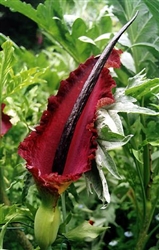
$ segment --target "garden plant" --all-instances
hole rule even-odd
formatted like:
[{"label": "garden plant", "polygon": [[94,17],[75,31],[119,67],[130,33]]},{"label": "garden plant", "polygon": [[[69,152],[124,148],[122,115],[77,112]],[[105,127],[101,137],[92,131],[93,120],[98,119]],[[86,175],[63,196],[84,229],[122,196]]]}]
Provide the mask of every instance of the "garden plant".
[{"label": "garden plant", "polygon": [[80,250],[122,250],[126,249],[135,250],[159,250],[159,69],[159,0],[69,0],[46,0],[40,1],[0,0],[0,44],[1,48],[0,55],[0,249],[17,250]]}]

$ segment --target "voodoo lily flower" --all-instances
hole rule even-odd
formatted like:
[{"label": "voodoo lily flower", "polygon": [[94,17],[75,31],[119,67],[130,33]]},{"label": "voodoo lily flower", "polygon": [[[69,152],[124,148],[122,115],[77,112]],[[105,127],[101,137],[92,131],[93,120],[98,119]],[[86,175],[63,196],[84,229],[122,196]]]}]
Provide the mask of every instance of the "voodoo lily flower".
[{"label": "voodoo lily flower", "polygon": [[58,92],[56,96],[51,96],[48,101],[48,108],[43,114],[39,126],[20,144],[19,153],[27,162],[27,168],[32,173],[39,188],[44,188],[49,191],[47,192],[60,194],[74,181],[78,179],[83,173],[89,171],[91,168],[91,162],[95,157],[95,153],[97,146],[96,142],[97,132],[94,126],[94,122],[96,118],[96,110],[102,106],[110,104],[114,102],[114,99],[111,90],[115,86],[115,82],[110,75],[107,67],[119,67],[120,63],[119,56],[121,51],[117,50],[113,50],[107,62],[106,66],[102,70],[98,80],[78,120],[70,143],[64,148],[63,155],[66,154],[65,159],[60,158],[56,159],[57,151],[62,134],[65,133],[65,125],[70,115],[74,105],[82,89],[84,84],[97,60],[97,58],[91,57],[85,63],[80,65],[76,70],[71,73],[68,79],[62,81]]},{"label": "voodoo lily flower", "polygon": [[110,44],[105,49],[99,59],[91,56],[85,63],[80,65],[75,71],[71,72],[69,77],[61,82],[60,87],[56,96],[51,96],[48,101],[48,106],[46,111],[44,111],[39,126],[19,145],[19,154],[27,161],[27,168],[32,174],[40,191],[44,190],[51,194],[59,196],[74,181],[80,178],[82,174],[90,170],[92,161],[95,157],[95,153],[97,148],[96,137],[97,139],[97,132],[94,126],[94,123],[96,119],[96,110],[101,107],[115,102],[111,90],[116,85],[109,72],[108,67],[120,67],[120,61],[119,56],[122,51],[113,49],[114,46],[119,38],[136,17],[127,23],[112,40]]},{"label": "voodoo lily flower", "polygon": [[0,137],[7,133],[8,131],[12,126],[11,121],[10,123],[10,118],[6,113],[5,115],[3,111],[5,107],[5,105],[3,102],[1,105],[1,110],[0,125]]}]

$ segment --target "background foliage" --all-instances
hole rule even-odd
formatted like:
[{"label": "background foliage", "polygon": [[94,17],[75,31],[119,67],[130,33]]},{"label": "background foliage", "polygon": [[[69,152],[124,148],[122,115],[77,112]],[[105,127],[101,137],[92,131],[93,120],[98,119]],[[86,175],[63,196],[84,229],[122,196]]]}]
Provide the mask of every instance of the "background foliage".
[{"label": "background foliage", "polygon": [[[33,232],[33,224],[35,213],[40,201],[33,181],[25,169],[25,164],[17,153],[18,145],[39,121],[42,111],[46,108],[48,96],[56,93],[60,81],[68,76],[71,71],[93,54],[98,55],[118,29],[129,20],[139,10],[137,19],[119,41],[117,47],[123,50],[121,58],[122,64],[121,68],[111,72],[117,83],[116,97],[119,89],[124,89],[126,96],[136,98],[138,106],[148,108],[152,111],[159,112],[159,23],[158,19],[159,13],[159,1],[137,0],[130,1],[126,0],[83,0],[79,1],[53,0],[40,1],[0,0],[0,21],[2,25],[0,29],[0,42],[1,46],[0,59],[0,103],[6,102],[5,112],[11,116],[12,128],[1,140],[0,155],[0,203],[0,249],[38,249]],[[121,178],[119,180],[114,177],[105,169],[105,173],[111,195],[111,202],[107,208],[101,210],[102,204],[94,193],[88,197],[86,184],[83,177],[68,189],[65,195],[66,203],[66,213],[53,249],[119,249],[155,250],[159,249],[159,205],[158,201],[159,191],[159,116],[152,116],[133,112],[134,108],[130,108],[127,99],[120,103],[125,105],[127,112],[120,107],[119,113],[124,129],[125,135],[133,135],[130,141],[124,146],[109,152],[116,165]],[[92,232],[83,224],[85,220],[89,220],[96,226],[110,227],[102,233]],[[66,228],[69,231],[81,225],[86,237],[74,237],[79,229],[65,239],[62,234]],[[98,236],[93,240],[93,233]],[[129,99],[131,105],[134,101]]]}]

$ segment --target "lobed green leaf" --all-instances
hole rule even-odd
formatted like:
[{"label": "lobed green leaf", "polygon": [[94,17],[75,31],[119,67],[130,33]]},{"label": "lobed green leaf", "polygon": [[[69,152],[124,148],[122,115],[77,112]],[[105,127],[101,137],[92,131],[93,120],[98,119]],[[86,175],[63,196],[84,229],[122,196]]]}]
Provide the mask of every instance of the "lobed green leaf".
[{"label": "lobed green leaf", "polygon": [[2,47],[3,51],[1,51],[0,58],[0,92],[1,90],[0,97],[0,102],[1,104],[3,100],[1,100],[2,98],[2,92],[4,88],[4,91],[6,87],[10,78],[10,73],[11,75],[12,68],[14,61],[14,49],[10,40],[9,40],[4,43],[3,43]]},{"label": "lobed green leaf", "polygon": [[97,149],[96,158],[97,165],[101,167],[102,168],[106,168],[115,178],[119,179],[121,178],[117,170],[116,164],[115,163],[111,157],[108,153],[106,149],[108,148],[106,147],[105,147],[101,144],[99,144]]},{"label": "lobed green leaf", "polygon": [[[133,103],[138,101],[134,98],[140,98],[144,96],[149,93],[150,95],[150,90],[149,84],[151,84],[151,91],[152,93],[156,93],[156,92],[158,88],[158,79],[150,80],[140,81],[138,77],[136,76],[132,79],[134,80],[135,79],[138,81],[133,81],[134,84],[129,87],[125,88],[127,89],[122,88],[118,88],[115,94],[115,98],[116,102],[115,103],[105,107],[107,108],[105,109],[109,109],[109,112],[117,113],[121,112],[126,113],[132,113],[150,115],[154,115],[152,116],[158,115],[158,112],[155,112],[155,111],[148,108],[142,107],[136,104]],[[129,94],[131,94],[131,96],[126,96]],[[153,85],[154,88],[152,88]],[[143,86],[144,84],[144,88]]]},{"label": "lobed green leaf", "polygon": [[84,222],[80,225],[74,229],[64,234],[63,234],[68,240],[73,241],[82,241],[86,239],[90,239],[92,240],[96,238],[100,234],[104,232],[107,228],[108,227],[98,227],[90,225],[88,221],[86,221]]},{"label": "lobed green leaf", "polygon": [[92,192],[92,187],[98,197],[102,202],[104,207],[110,202],[110,196],[106,179],[103,172],[102,168],[99,166],[94,162],[92,165],[91,171],[89,171],[84,174],[86,178],[87,185],[87,189],[91,194]]},{"label": "lobed green leaf", "polygon": [[[122,24],[126,23],[138,10],[139,12],[138,16],[135,21],[127,31],[130,43],[132,44],[127,46],[131,51],[134,60],[136,72],[140,72],[145,67],[148,75],[158,75],[158,70],[156,62],[157,53],[155,56],[155,51],[158,46],[158,38],[159,34],[158,23],[158,10],[157,12],[158,5],[158,1],[138,0],[133,1],[117,0],[109,0],[108,2],[109,6],[111,3],[113,7],[113,12]],[[143,44],[143,46],[140,45]]]},{"label": "lobed green leaf", "polygon": [[129,79],[129,83],[126,89],[125,93],[126,95],[130,95],[138,99],[141,99],[143,97],[149,97],[159,92],[159,78],[150,79],[146,79],[144,74],[142,74],[143,71],[133,77]]}]

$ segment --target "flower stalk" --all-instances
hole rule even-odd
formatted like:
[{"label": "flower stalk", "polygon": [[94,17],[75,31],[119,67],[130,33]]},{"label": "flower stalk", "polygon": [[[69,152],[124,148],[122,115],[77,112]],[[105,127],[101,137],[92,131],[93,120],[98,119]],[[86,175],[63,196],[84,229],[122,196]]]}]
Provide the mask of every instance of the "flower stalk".
[{"label": "flower stalk", "polygon": [[35,219],[34,226],[35,237],[39,246],[41,250],[48,250],[52,243],[56,240],[59,227],[61,219],[60,211],[58,207],[56,199],[58,197],[52,197],[52,196],[48,194],[47,196],[42,198],[41,204],[36,213]]}]

